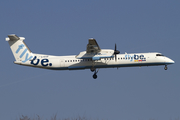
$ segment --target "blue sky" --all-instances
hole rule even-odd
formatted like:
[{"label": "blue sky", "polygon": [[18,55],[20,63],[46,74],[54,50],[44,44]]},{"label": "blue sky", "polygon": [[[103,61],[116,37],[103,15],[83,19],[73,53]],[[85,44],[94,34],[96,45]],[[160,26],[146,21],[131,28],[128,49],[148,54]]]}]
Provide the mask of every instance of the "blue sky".
[{"label": "blue sky", "polygon": [[[56,0],[50,1],[46,0],[40,1],[5,0],[0,2],[0,46],[1,63],[0,72],[0,119],[15,119],[22,115],[26,115],[32,117],[37,114],[42,117],[47,119],[57,113],[58,118],[74,117],[79,115],[81,116],[85,115],[88,118],[115,120],[119,119],[124,120],[148,120],[152,118],[160,120],[168,120],[180,117],[180,79],[179,70],[180,66],[179,61],[180,57],[179,53],[180,35],[180,17],[179,13],[180,9],[180,1],[176,0],[153,0],[149,1],[139,0],[130,0],[126,1],[118,0],[93,0],[89,1],[79,0],[75,1],[71,0]],[[76,55],[85,50],[88,42],[88,38],[94,37],[101,48],[114,49],[115,42],[121,53],[154,52],[160,52],[174,60],[176,64],[168,66],[169,70],[165,71],[163,66],[148,67],[122,68],[100,69],[97,81],[92,78],[93,73],[89,70],[69,71],[54,71],[21,66],[13,64],[14,58],[8,44],[5,40],[8,34],[15,34],[21,37],[26,37],[25,41],[32,52],[53,55]]]}]

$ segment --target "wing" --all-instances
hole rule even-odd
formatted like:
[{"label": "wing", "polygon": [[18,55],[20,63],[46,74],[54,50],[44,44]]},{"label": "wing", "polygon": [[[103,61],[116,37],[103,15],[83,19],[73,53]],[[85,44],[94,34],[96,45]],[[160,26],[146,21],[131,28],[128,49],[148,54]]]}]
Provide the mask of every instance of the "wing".
[{"label": "wing", "polygon": [[114,50],[106,49],[100,49],[100,48],[95,39],[91,38],[90,40],[89,38],[89,44],[88,42],[86,51],[80,52],[79,55],[76,56],[77,59],[85,59],[100,60],[102,58],[112,58],[114,54]]},{"label": "wing", "polygon": [[93,54],[94,52],[94,54],[100,52],[101,50],[95,39],[91,38],[90,37],[89,42],[87,45],[86,53],[89,54],[89,53]]}]

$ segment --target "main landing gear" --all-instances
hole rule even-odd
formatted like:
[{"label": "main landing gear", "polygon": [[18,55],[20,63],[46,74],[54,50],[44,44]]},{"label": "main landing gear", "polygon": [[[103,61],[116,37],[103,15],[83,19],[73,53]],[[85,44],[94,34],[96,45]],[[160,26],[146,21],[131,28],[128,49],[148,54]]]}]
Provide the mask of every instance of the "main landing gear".
[{"label": "main landing gear", "polygon": [[99,70],[100,69],[96,70],[96,68],[92,67],[94,68],[89,69],[93,72],[94,72],[93,77],[95,80],[97,78],[97,74]]},{"label": "main landing gear", "polygon": [[165,65],[164,70],[167,70],[168,69],[167,65]]}]

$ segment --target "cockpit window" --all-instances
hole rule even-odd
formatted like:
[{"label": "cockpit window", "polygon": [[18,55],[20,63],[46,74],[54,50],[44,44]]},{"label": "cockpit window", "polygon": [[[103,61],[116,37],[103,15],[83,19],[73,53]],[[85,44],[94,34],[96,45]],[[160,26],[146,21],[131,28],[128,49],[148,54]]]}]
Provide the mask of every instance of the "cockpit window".
[{"label": "cockpit window", "polygon": [[165,56],[161,54],[160,54],[156,54],[156,56]]}]

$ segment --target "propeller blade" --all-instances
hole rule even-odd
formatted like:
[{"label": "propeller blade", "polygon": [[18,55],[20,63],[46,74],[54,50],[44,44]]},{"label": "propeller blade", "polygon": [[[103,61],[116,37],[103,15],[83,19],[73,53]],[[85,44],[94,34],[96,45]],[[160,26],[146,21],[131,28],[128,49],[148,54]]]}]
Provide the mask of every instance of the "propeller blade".
[{"label": "propeller blade", "polygon": [[115,56],[121,52],[117,50],[116,43],[115,45],[114,53],[115,57],[115,61],[117,61],[117,56]]}]

